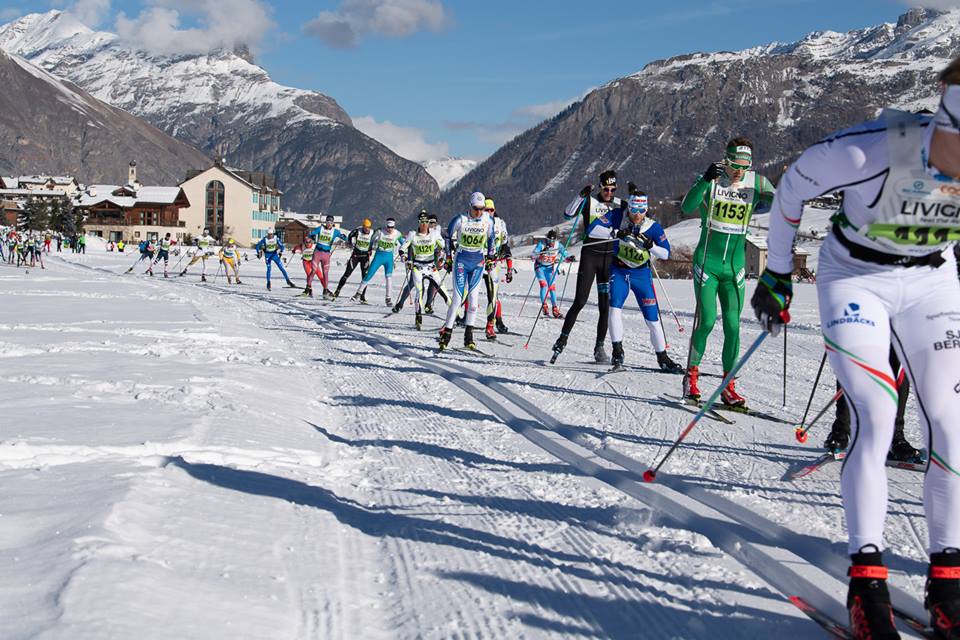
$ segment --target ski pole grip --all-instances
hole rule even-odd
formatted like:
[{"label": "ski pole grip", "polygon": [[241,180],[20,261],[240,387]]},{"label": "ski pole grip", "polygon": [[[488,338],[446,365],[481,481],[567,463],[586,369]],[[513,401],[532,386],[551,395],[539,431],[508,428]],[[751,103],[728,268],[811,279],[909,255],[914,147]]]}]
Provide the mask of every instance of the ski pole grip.
[{"label": "ski pole grip", "polygon": [[783,322],[785,324],[789,323],[791,319],[791,317],[789,313],[789,310],[785,309],[780,313],[780,318]]}]

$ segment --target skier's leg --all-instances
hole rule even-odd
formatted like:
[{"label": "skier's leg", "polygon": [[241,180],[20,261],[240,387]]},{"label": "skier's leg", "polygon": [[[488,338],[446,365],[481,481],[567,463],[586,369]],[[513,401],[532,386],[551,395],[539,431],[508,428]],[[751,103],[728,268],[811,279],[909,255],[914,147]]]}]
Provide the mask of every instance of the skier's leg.
[{"label": "skier's leg", "polygon": [[721,279],[718,289],[724,339],[722,355],[723,371],[730,371],[739,359],[740,343],[740,318],[745,300],[745,278],[742,270],[732,276]]},{"label": "skier's leg", "polygon": [[337,289],[338,293],[344,287],[350,276],[358,264],[358,259],[353,253],[348,260],[346,265],[345,270],[338,283]]},{"label": "skier's leg", "polygon": [[649,267],[635,271],[631,279],[631,287],[638,303],[648,328],[651,342],[655,352],[659,354],[666,350],[666,341],[659,315],[659,310],[654,288],[651,270]]},{"label": "skier's leg", "polygon": [[478,308],[479,298],[479,290],[483,280],[484,271],[482,263],[473,267],[472,271],[469,273],[467,303],[465,318],[465,327],[472,327],[474,323]]},{"label": "skier's leg", "polygon": [[699,314],[695,321],[695,329],[692,335],[689,362],[690,366],[699,366],[705,351],[707,339],[715,324],[717,315],[717,300],[718,280],[716,274],[709,272],[698,265],[694,265],[694,288],[699,310]]},{"label": "skier's leg", "polygon": [[611,339],[613,343],[622,343],[624,336],[624,329],[622,315],[622,310],[630,290],[630,279],[627,273],[620,269],[615,269],[611,279],[610,306],[611,306],[609,327]]},{"label": "skier's leg", "polygon": [[274,254],[273,259],[284,277],[285,280],[288,281],[290,280],[288,273],[285,268],[281,259],[280,258],[279,254]]},{"label": "skier's leg", "polygon": [[464,265],[461,261],[456,260],[453,265],[453,272],[454,278],[452,302],[448,307],[447,314],[444,325],[447,330],[452,330],[458,310],[462,305],[467,293],[467,285],[466,270]]},{"label": "skier's leg", "polygon": [[[890,302],[878,276],[860,277],[818,284],[820,314],[830,363],[842,386],[851,409],[852,438],[841,474],[841,493],[849,536],[849,552],[854,554],[866,545],[876,545],[877,549],[883,549],[883,527],[887,504],[886,456],[893,433],[893,424],[896,412],[896,388],[887,357],[891,337],[889,318]],[[836,321],[850,317],[857,321]]]},{"label": "skier's leg", "polygon": [[392,295],[392,278],[394,267],[393,257],[392,256],[384,263],[385,283],[385,295],[387,302],[391,301]]},{"label": "skier's leg", "polygon": [[587,303],[593,283],[602,260],[602,255],[585,247],[581,254],[582,259],[580,265],[576,285],[575,298],[568,311],[561,332],[564,336],[569,335],[583,306]]},{"label": "skier's leg", "polygon": [[272,264],[277,254],[268,254],[266,258],[266,276],[267,286],[269,287],[271,283],[271,278]]},{"label": "skier's leg", "polygon": [[323,270],[321,277],[322,286],[324,291],[328,291],[329,281],[329,275],[331,258],[332,252],[319,251],[321,264],[322,264]]},{"label": "skier's leg", "polygon": [[609,294],[612,260],[613,252],[606,252],[602,258],[597,273],[598,311],[598,319],[596,341],[598,346],[602,346],[602,344],[605,340],[607,332],[609,317],[610,298]]}]

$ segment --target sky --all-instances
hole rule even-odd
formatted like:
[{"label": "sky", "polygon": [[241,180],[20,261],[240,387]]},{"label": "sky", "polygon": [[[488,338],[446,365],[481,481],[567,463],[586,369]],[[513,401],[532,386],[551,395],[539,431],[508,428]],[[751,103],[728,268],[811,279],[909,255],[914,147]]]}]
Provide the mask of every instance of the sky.
[{"label": "sky", "polygon": [[[791,42],[815,30],[843,31],[894,21],[913,3],[908,0],[694,0],[683,2],[606,1],[408,0],[340,0],[307,2],[288,0],[0,0],[0,20],[6,21],[26,13],[59,7],[72,11],[91,27],[112,31],[150,50],[185,52],[198,48],[247,42],[259,64],[279,83],[319,91],[336,99],[361,129],[413,161],[422,161],[447,156],[483,159],[521,131],[555,114],[596,87],[639,70],[653,60],[696,51],[737,50],[774,41]],[[960,0],[927,0],[926,6],[958,6]]]}]

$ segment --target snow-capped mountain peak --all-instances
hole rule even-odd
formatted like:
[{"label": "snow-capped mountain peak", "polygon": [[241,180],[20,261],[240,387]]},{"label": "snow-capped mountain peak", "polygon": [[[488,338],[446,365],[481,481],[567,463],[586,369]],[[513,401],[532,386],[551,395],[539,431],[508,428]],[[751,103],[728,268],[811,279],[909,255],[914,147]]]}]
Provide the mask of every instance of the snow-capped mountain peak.
[{"label": "snow-capped mountain peak", "polygon": [[445,157],[440,159],[424,161],[422,164],[427,171],[437,182],[442,192],[453,186],[465,175],[475,168],[479,162],[470,159]]}]

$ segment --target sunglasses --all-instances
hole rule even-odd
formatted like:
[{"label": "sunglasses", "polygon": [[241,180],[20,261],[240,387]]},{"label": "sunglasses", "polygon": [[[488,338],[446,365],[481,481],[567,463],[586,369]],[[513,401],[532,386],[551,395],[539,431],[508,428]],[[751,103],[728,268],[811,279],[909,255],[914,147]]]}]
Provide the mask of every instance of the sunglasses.
[{"label": "sunglasses", "polygon": [[485,212],[489,212],[491,213],[495,212],[495,208],[485,208],[484,210]]},{"label": "sunglasses", "polygon": [[730,159],[725,160],[725,164],[734,170],[739,171],[746,171],[750,169],[751,164],[743,164],[732,162]]},{"label": "sunglasses", "polygon": [[475,211],[481,212],[485,211],[485,208],[483,207],[472,207],[472,210]]},{"label": "sunglasses", "polygon": [[600,189],[603,192],[615,192],[617,188],[615,187],[604,187]]}]

